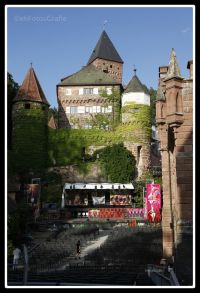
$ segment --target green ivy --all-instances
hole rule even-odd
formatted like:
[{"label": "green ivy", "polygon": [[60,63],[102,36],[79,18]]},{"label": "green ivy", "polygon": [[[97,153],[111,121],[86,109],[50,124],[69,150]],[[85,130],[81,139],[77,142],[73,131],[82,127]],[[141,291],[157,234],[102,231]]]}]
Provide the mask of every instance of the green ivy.
[{"label": "green ivy", "polygon": [[27,173],[31,169],[35,171],[38,170],[44,170],[47,166],[47,147],[48,139],[47,135],[48,131],[47,122],[47,112],[41,109],[20,109],[15,112],[13,116],[13,148],[11,156],[11,160],[13,169],[20,173]]},{"label": "green ivy", "polygon": [[106,147],[103,149],[99,150],[94,153],[94,157],[98,152],[100,164],[102,171],[103,175],[104,175],[108,182],[118,182],[125,183],[130,182],[134,179],[135,175],[135,166],[136,162],[134,157],[131,152],[126,149],[123,145],[124,144],[114,144],[114,145]]}]

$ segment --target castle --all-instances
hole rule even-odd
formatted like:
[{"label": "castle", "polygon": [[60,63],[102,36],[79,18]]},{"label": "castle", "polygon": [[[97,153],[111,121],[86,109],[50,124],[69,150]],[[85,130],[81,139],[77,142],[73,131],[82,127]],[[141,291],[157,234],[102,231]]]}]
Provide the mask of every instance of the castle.
[{"label": "castle", "polygon": [[[163,255],[167,258],[173,257],[178,259],[185,258],[181,253],[183,245],[188,246],[188,241],[184,242],[185,235],[191,234],[193,212],[192,185],[192,172],[193,166],[192,162],[193,108],[193,61],[188,61],[188,67],[191,76],[185,80],[181,75],[174,49],[172,49],[169,66],[159,66],[159,82],[156,105],[156,119],[162,162],[163,196],[162,218],[163,240]],[[100,114],[114,121],[118,118],[119,106],[121,113],[121,124],[129,124],[134,109],[124,110],[132,103],[150,105],[150,100],[148,92],[135,74],[124,90],[122,83],[123,62],[105,31],[104,30],[92,53],[86,66],[76,73],[62,79],[57,86],[58,112],[58,128],[75,129],[79,128],[86,129],[92,128],[92,122],[96,115]],[[17,154],[25,157],[26,153],[21,151],[22,145],[31,148],[31,143],[35,144],[32,150],[36,162],[40,163],[46,157],[47,129],[47,113],[49,104],[44,94],[32,66],[26,76],[13,103],[13,139],[14,146],[17,142]],[[137,162],[138,175],[140,176],[150,169],[150,139],[142,143],[132,141],[124,141],[124,145],[134,154]],[[35,134],[30,142],[31,128],[34,123],[38,123],[38,116],[29,114],[31,109],[35,109],[40,115],[41,126]],[[26,141],[27,137],[23,136],[23,142],[19,142],[18,135],[20,130],[19,123],[22,127],[21,134],[26,129],[29,134],[29,142]],[[118,100],[108,99],[114,92],[118,92]],[[110,130],[110,125],[105,123],[102,127],[106,131]],[[55,124],[51,121],[48,125],[55,128]],[[27,117],[33,119],[27,124]],[[27,166],[31,163],[27,160]],[[192,263],[192,254],[190,258]]]},{"label": "castle", "polygon": [[[105,31],[103,31],[88,61],[87,65],[77,72],[71,75],[61,79],[57,86],[58,116],[58,129],[92,129],[96,117],[100,116],[101,120],[100,129],[108,130],[112,130],[114,124],[128,124],[132,122],[133,112],[138,112],[140,108],[136,106],[133,110],[126,107],[133,104],[150,106],[150,97],[145,87],[140,81],[136,74],[137,70],[125,89],[123,88],[122,81],[123,61]],[[20,108],[25,110],[28,115],[30,109],[39,108],[45,112],[49,105],[40,85],[32,66],[28,72],[22,85],[19,90],[18,94],[13,102],[13,117],[18,117]],[[139,177],[146,173],[150,168],[150,141],[148,139],[143,142],[126,140],[123,141],[125,147],[135,156],[137,162],[138,176]],[[143,130],[142,126],[137,132],[138,137],[143,137]],[[48,124],[49,127],[56,128],[55,124],[51,119]]]},{"label": "castle", "polygon": [[[136,75],[135,75],[126,88],[122,95],[123,88],[122,81],[123,61],[105,31],[103,31],[86,65],[79,71],[67,77],[63,78],[57,86],[57,94],[59,118],[59,128],[92,128],[91,119],[98,113],[109,117],[110,115],[114,120],[116,117],[116,102],[111,99],[109,101],[104,95],[104,91],[107,95],[111,95],[113,91],[118,92],[120,96],[120,107],[128,103],[133,101],[137,103],[150,105],[150,98],[144,87]],[[104,127],[106,130],[109,126],[105,124]],[[125,122],[123,118],[122,116],[122,122]]]}]

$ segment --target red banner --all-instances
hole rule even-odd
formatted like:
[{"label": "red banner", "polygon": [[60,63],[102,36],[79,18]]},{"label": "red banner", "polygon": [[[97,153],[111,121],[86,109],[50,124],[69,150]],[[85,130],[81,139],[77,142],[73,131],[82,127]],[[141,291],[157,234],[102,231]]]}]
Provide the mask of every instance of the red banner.
[{"label": "red banner", "polygon": [[131,218],[143,218],[144,213],[144,209],[142,208],[100,208],[96,209],[89,209],[88,213],[88,217],[91,218]]},{"label": "red banner", "polygon": [[146,184],[146,195],[147,213],[147,218],[149,222],[160,222],[161,220],[161,216],[160,212],[161,206],[161,197],[160,184]]}]

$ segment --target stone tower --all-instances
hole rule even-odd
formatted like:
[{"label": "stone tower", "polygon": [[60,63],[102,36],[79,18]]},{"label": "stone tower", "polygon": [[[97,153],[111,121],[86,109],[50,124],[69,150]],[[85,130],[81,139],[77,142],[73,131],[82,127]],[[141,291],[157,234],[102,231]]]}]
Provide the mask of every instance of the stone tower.
[{"label": "stone tower", "polygon": [[[185,246],[188,252],[191,247],[190,253],[192,253],[191,243],[189,241],[185,242],[185,235],[190,235],[192,224],[193,210],[192,187],[192,159],[193,155],[192,148],[193,124],[193,107],[192,103],[193,99],[193,80],[191,71],[189,79],[185,79],[181,76],[174,48],[171,53],[169,66],[163,66],[159,68],[159,84],[157,93],[156,110],[156,121],[160,143],[160,147],[162,162],[163,201],[162,218],[163,240],[163,251],[165,259],[173,256],[177,265],[177,269],[184,269],[184,263],[180,264],[186,256],[182,256],[183,251]],[[192,68],[192,61],[188,61],[188,69]],[[188,258],[192,261],[192,254]]]},{"label": "stone tower", "polygon": [[106,73],[116,81],[120,83],[122,83],[122,78],[123,62],[113,44],[105,31],[103,31],[91,55],[88,61],[87,65],[92,64],[96,67],[100,69],[104,72]]},{"label": "stone tower", "polygon": [[15,155],[16,167],[18,171],[27,172],[31,170],[37,170],[45,168],[47,158],[47,154],[48,120],[47,121],[49,104],[44,94],[36,75],[34,70],[31,66],[27,73],[23,82],[19,89],[17,94],[13,101],[12,113],[13,123],[13,150]]},{"label": "stone tower", "polygon": [[[135,71],[135,73],[125,89],[122,95],[122,123],[127,124],[131,123],[134,119],[134,112],[139,112],[139,106],[137,109],[137,105],[145,105],[150,106],[150,97],[148,92],[137,76]],[[136,159],[137,168],[138,174],[138,178],[142,177],[142,175],[149,171],[150,167],[150,144],[148,140],[144,140],[143,142],[137,142],[125,143],[126,147],[132,152]],[[144,134],[142,129],[137,130],[137,136],[143,137]],[[135,106],[133,110],[131,106],[134,102]]]}]

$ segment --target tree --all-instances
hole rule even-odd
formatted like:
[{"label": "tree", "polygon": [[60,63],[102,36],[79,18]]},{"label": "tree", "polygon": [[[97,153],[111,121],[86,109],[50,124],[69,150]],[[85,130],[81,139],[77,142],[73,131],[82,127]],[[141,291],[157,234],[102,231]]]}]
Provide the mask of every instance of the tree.
[{"label": "tree", "polygon": [[11,74],[8,71],[7,76],[7,125],[8,145],[8,149],[11,149],[12,141],[12,106],[13,100],[15,97],[19,88],[19,87],[18,83],[15,82]]},{"label": "tree", "polygon": [[96,151],[94,154],[95,158],[98,152],[100,164],[103,174],[107,179],[108,181],[112,182],[116,182],[127,183],[133,180],[135,173],[136,163],[135,158],[130,151],[129,151],[124,147],[122,143],[118,144],[115,144],[111,146],[105,147],[104,149]]}]

